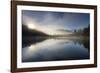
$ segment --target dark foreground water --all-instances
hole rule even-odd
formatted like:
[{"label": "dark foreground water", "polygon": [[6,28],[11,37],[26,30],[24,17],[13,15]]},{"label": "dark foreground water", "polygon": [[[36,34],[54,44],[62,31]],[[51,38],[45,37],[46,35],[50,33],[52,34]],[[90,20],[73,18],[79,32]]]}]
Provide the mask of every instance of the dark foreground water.
[{"label": "dark foreground water", "polygon": [[[42,39],[42,40],[39,38],[35,38],[35,43],[33,39],[30,44],[28,41],[27,43],[23,43],[22,54],[22,62],[32,62],[51,61],[67,60],[76,60],[85,59],[89,59],[89,53],[90,55],[89,48],[89,39],[81,37],[82,38],[76,37],[78,38],[72,37],[74,38],[68,37],[70,38],[50,38]],[[38,40],[40,39],[41,41]]]}]

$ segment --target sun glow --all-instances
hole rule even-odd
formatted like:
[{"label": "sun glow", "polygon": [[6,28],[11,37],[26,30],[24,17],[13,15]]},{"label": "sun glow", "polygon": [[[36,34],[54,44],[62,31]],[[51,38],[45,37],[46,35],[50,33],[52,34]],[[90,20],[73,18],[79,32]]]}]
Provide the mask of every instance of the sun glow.
[{"label": "sun glow", "polygon": [[26,26],[30,29],[35,29],[37,27],[35,25],[30,23],[31,24],[29,24]]}]

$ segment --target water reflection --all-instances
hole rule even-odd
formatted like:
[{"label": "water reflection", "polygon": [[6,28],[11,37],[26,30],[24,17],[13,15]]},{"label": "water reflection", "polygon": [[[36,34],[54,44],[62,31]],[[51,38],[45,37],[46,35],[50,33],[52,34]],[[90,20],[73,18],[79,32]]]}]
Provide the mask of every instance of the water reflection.
[{"label": "water reflection", "polygon": [[89,40],[86,39],[85,41],[84,38],[82,39],[83,38],[79,39],[72,39],[62,38],[64,39],[58,38],[48,38],[50,39],[46,39],[40,42],[31,44],[23,47],[22,50],[22,62],[30,62],[49,61],[64,60],[74,60],[85,59],[89,59]]}]

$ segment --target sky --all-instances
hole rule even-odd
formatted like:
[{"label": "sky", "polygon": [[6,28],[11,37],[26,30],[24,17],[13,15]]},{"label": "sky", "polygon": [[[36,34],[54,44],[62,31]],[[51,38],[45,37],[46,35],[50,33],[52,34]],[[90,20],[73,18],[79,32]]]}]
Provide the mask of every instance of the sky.
[{"label": "sky", "polygon": [[57,30],[61,29],[68,30],[72,30],[72,31],[76,29],[82,29],[88,26],[90,22],[90,14],[88,13],[79,13],[65,12],[59,12],[45,11],[36,11],[30,10],[32,11],[28,10],[22,10],[22,23],[27,26],[34,27],[33,29],[36,29],[44,32],[50,34],[54,34],[59,33],[59,34],[63,33]]}]

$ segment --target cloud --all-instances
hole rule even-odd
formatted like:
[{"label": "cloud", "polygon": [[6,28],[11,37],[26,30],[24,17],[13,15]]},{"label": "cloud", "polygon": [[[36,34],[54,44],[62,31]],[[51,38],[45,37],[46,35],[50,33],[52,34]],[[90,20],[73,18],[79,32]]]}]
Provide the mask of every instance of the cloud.
[{"label": "cloud", "polygon": [[28,25],[28,23],[31,23],[35,25],[36,27],[37,25],[37,29],[50,34],[54,34],[54,33],[58,32],[57,29],[62,29],[73,30],[82,28],[87,27],[90,21],[88,20],[90,20],[89,15],[88,13],[73,13],[65,12],[67,13],[61,12],[50,12],[46,11],[48,12],[44,11],[32,11],[24,10],[22,14],[23,24]]}]

